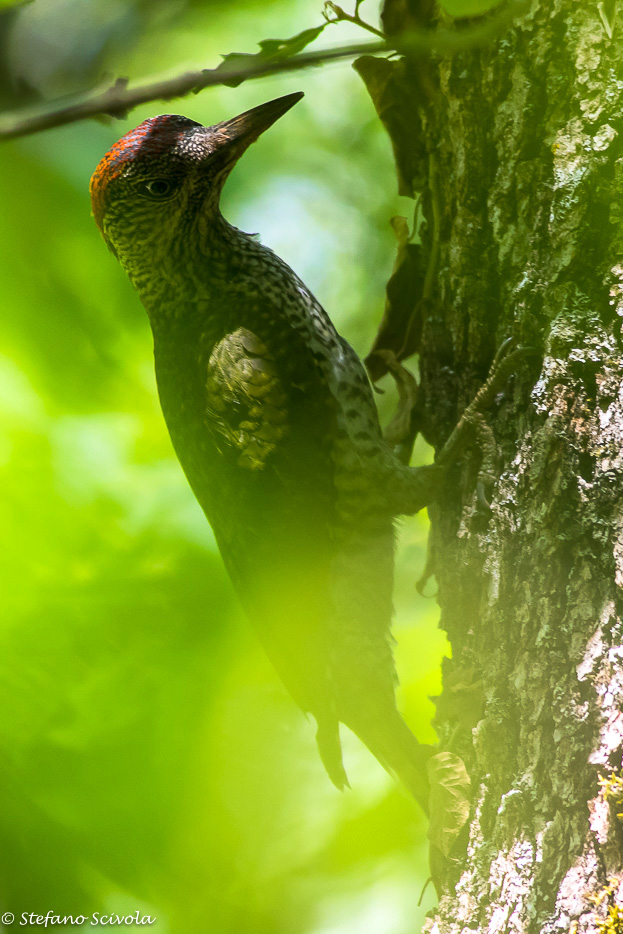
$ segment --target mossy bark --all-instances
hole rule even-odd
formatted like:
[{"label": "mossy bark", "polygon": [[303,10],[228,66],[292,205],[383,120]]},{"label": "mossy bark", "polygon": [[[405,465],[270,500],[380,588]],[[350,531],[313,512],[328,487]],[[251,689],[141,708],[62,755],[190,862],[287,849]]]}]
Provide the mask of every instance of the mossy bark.
[{"label": "mossy bark", "polygon": [[[623,25],[613,21],[614,4],[565,0],[541,0],[487,44],[444,57],[434,54],[397,60],[382,73],[368,60],[358,65],[392,137],[404,190],[420,198],[418,227],[425,270],[420,294],[413,296],[411,329],[420,357],[418,426],[438,449],[484,379],[495,350],[509,335],[537,352],[513,377],[489,416],[499,447],[498,474],[488,515],[478,508],[475,487],[477,456],[466,456],[454,469],[434,513],[431,546],[443,626],[452,644],[453,659],[446,661],[436,723],[442,748],[462,757],[472,781],[469,827],[435,871],[444,894],[426,929],[440,934],[623,930],[612,927],[623,899],[623,835],[613,783],[598,780],[621,772],[623,745],[623,346],[621,336],[623,309],[623,81],[616,76],[623,57]],[[435,27],[435,11],[427,10],[418,22],[414,4],[385,1],[384,18],[397,32],[402,24]],[[467,41],[471,24],[460,23]]]}]

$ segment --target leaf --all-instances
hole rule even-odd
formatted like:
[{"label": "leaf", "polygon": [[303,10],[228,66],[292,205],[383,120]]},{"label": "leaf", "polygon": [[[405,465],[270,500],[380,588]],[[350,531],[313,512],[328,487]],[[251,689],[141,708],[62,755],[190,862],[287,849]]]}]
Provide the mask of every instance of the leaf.
[{"label": "leaf", "polygon": [[26,5],[35,1],[33,0],[0,0],[0,13],[6,12],[10,9]]},{"label": "leaf", "polygon": [[271,39],[263,40],[259,43],[262,53],[270,57],[280,59],[288,58],[302,51],[305,47],[316,39],[323,31],[327,24],[326,23],[319,26],[308,29],[287,40],[279,40]]},{"label": "leaf", "polygon": [[[328,23],[324,23],[320,26],[308,29],[288,39],[266,39],[259,42],[260,51],[256,53],[229,53],[223,56],[223,60],[214,71],[235,72],[248,69],[253,62],[260,68],[267,63],[285,60],[299,53],[319,36]],[[231,87],[238,87],[245,79],[240,77],[234,77],[222,81],[224,85]]]},{"label": "leaf", "polygon": [[470,799],[471,783],[462,759],[451,752],[441,752],[430,759],[427,764],[430,786],[430,821],[428,835],[430,841],[445,857],[449,857],[459,834],[467,822],[470,811]]},{"label": "leaf", "polygon": [[375,382],[388,372],[386,351],[391,351],[398,363],[418,350],[421,328],[421,314],[418,313],[425,273],[421,246],[409,243],[409,233],[407,221],[404,217],[394,216],[391,221],[398,243],[396,257],[392,273],[386,287],[386,299],[384,313],[371,349],[364,361],[371,380]]},{"label": "leaf", "polygon": [[482,681],[476,677],[476,672],[470,668],[453,667],[452,671],[444,671],[443,692],[435,701],[437,710],[436,717],[451,722],[459,724],[463,729],[471,731],[482,718],[485,699]]},{"label": "leaf", "polygon": [[500,5],[500,0],[439,0],[439,4],[448,15],[456,19],[479,16],[488,12]]},{"label": "leaf", "polygon": [[435,0],[388,0],[384,0],[381,12],[381,19],[383,30],[387,36],[392,36],[412,30],[418,30],[431,27],[436,19],[438,13]]},{"label": "leaf", "polygon": [[405,78],[405,63],[401,60],[390,60],[365,54],[354,61],[353,67],[363,80],[380,119],[388,133],[392,144],[398,177],[398,193],[413,198],[414,191],[422,189],[427,181],[427,162],[425,149],[423,145],[420,119],[413,101],[413,91]]}]

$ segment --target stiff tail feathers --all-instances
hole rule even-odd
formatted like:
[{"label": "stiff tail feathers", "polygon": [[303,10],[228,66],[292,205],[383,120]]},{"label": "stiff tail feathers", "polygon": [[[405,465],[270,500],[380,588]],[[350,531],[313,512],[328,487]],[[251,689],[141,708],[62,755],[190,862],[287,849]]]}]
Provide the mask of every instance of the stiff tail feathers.
[{"label": "stiff tail feathers", "polygon": [[339,724],[337,719],[330,721],[319,719],[317,723],[316,741],[321,760],[332,783],[341,791],[346,787],[350,787],[343,763],[341,745],[339,733]]},{"label": "stiff tail feathers", "polygon": [[[386,716],[375,718],[374,722],[364,722],[358,717],[346,723],[388,772],[395,775],[427,815],[429,811],[429,784],[427,772],[427,763],[433,753],[431,747],[420,744],[411,732],[397,710],[393,708],[385,711]],[[344,767],[337,720],[326,721],[322,719],[318,723],[316,739],[321,759],[330,779],[339,790],[350,787]]]},{"label": "stiff tail feathers", "polygon": [[433,753],[431,747],[420,744],[410,730],[397,710],[393,708],[382,718],[375,719],[373,723],[361,723],[353,724],[353,730],[387,771],[395,775],[428,816],[429,810],[429,795],[430,789],[426,764]]}]

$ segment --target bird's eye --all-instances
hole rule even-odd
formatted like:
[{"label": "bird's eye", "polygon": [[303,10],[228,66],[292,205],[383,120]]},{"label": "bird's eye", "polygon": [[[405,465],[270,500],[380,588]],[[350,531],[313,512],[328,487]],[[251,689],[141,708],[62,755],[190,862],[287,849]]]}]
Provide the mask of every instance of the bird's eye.
[{"label": "bird's eye", "polygon": [[165,200],[174,192],[175,186],[172,180],[164,178],[155,178],[141,184],[138,191],[145,196],[155,200]]}]

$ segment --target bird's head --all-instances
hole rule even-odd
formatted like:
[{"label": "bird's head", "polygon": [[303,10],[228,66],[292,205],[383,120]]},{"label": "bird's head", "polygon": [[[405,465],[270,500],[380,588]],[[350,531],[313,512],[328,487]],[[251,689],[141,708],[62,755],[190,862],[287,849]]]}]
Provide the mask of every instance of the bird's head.
[{"label": "bird's head", "polygon": [[175,242],[197,223],[207,229],[219,212],[219,199],[223,185],[230,171],[247,147],[304,95],[299,92],[270,101],[229,120],[207,127],[180,115],[163,115],[148,119],[120,139],[100,161],[91,179],[90,188],[94,217],[108,245],[130,271],[142,254],[149,253],[152,263],[158,263]]}]

